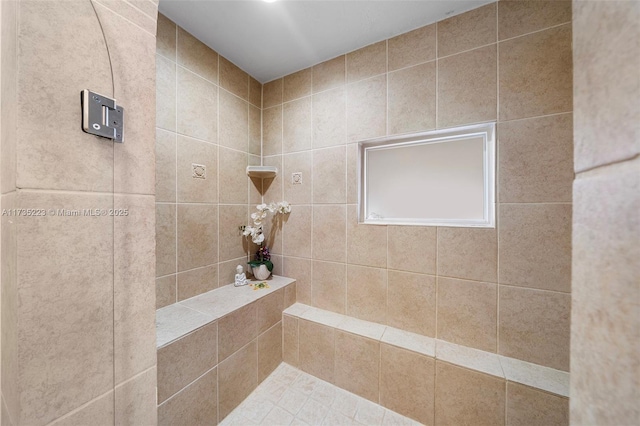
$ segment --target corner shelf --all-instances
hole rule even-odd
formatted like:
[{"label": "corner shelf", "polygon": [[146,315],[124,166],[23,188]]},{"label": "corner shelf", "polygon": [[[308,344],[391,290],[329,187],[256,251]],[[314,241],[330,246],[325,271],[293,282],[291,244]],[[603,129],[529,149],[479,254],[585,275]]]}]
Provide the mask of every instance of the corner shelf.
[{"label": "corner shelf", "polygon": [[276,177],[278,171],[277,167],[273,166],[247,166],[246,170],[247,176],[254,178],[272,178]]}]

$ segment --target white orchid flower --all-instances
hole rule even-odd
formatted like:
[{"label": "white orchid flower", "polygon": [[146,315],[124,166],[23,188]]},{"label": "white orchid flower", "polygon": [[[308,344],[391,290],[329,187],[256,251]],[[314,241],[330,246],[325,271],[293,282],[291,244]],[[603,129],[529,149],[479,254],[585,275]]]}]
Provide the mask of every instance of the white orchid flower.
[{"label": "white orchid flower", "polygon": [[263,212],[267,207],[267,205],[263,203],[264,204],[260,204],[256,206],[256,209],[260,211],[261,212]]},{"label": "white orchid flower", "polygon": [[261,244],[264,240],[265,239],[264,234],[260,233],[256,235],[252,238],[253,242],[257,244]]}]

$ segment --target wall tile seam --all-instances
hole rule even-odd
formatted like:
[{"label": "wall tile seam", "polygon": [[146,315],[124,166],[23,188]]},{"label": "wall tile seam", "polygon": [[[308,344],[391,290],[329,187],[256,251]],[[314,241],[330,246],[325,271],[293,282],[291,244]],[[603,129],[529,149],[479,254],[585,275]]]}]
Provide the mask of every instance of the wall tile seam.
[{"label": "wall tile seam", "polygon": [[[572,114],[573,116],[574,110],[568,110],[567,111],[563,111],[549,114],[545,114],[532,116],[522,117],[511,119],[506,119],[508,120],[498,118],[494,121],[498,124],[502,124],[534,119],[539,119],[557,116],[564,115]],[[498,88],[500,85],[498,80],[498,82]]]},{"label": "wall tile seam", "polygon": [[[148,30],[144,28],[140,25],[138,23],[134,22],[118,13],[114,10],[108,6],[106,4],[96,0],[90,0],[94,5],[99,6],[107,11],[108,11],[119,17],[129,23],[133,25],[142,31],[146,34],[152,37],[156,41],[156,33]],[[155,29],[157,25],[156,21],[153,21],[154,25]],[[145,13],[145,17],[151,18]],[[131,4],[129,3],[125,1],[126,4]],[[140,10],[137,7],[136,10]],[[99,15],[97,19],[100,19]],[[143,13],[145,12],[140,12]]]},{"label": "wall tile seam", "polygon": [[[546,114],[511,119],[505,120],[496,120],[500,123],[507,123],[524,121],[531,120],[560,116],[567,115],[573,115],[574,111],[572,110],[564,111]],[[557,1],[563,1],[559,0]],[[573,128],[572,131],[573,134]]]},{"label": "wall tile seam", "polygon": [[[13,426],[15,423],[12,421],[11,414],[9,411],[8,406],[5,400],[4,394],[0,392],[0,403],[4,408],[3,412],[6,412],[8,417],[8,424],[9,426]],[[0,407],[1,411],[2,407]]]},{"label": "wall tile seam", "polygon": [[[159,5],[151,0],[142,0],[144,1],[151,4],[156,7],[155,8],[156,12],[155,15],[151,15],[136,5],[129,0],[124,0],[133,7],[139,10],[143,13],[148,16],[156,22],[157,22],[157,16],[159,12],[158,13],[157,7]],[[156,36],[157,38],[157,33]]]},{"label": "wall tile seam", "polygon": [[222,262],[217,262],[209,264],[206,265],[193,268],[185,270],[179,271],[174,272],[160,276],[156,276],[155,279],[167,278],[168,277],[175,276],[179,274],[196,271],[196,270],[200,270],[211,267],[212,266],[217,266],[217,265]]},{"label": "wall tile seam", "polygon": [[[499,43],[507,42],[512,40],[528,36],[546,31],[559,28],[560,27],[567,25],[572,25],[573,21],[572,19],[561,23],[546,27],[533,31],[527,33],[512,37],[503,39],[499,39],[498,42]],[[559,0],[562,1],[564,0]]]},{"label": "wall tile seam", "polygon": [[[112,196],[116,197],[133,196],[141,198],[155,197],[156,194],[128,192],[111,192],[89,191],[74,189],[54,189],[32,188],[16,188],[11,191],[1,195],[20,194],[52,194],[74,196]],[[119,216],[113,216],[114,218]]]},{"label": "wall tile seam", "polygon": [[[550,201],[548,202],[501,202],[495,204],[502,205],[572,205],[574,201]],[[498,229],[497,226],[496,229]]]},{"label": "wall tile seam", "polygon": [[417,67],[432,63],[436,64],[438,60],[438,59],[435,58],[428,60],[414,63],[410,65],[402,67],[396,69],[392,69],[388,70],[386,74],[393,74],[411,69]]},{"label": "wall tile seam", "polygon": [[[191,386],[196,384],[196,382],[208,374],[212,372],[219,366],[219,363],[214,366],[180,389],[159,404],[156,405],[157,408],[159,408],[178,396],[185,391]],[[216,382],[218,375],[216,370]]]},{"label": "wall tile seam", "polygon": [[[70,417],[88,407],[95,402],[112,394],[114,399],[114,409],[115,407],[115,386],[109,390],[98,396],[88,401],[68,412],[52,420],[51,422],[47,423],[47,426],[50,426],[59,421]],[[16,423],[11,423],[14,425]],[[114,414],[115,416],[115,409]]]},{"label": "wall tile seam", "polygon": [[587,179],[595,176],[603,170],[609,169],[613,169],[612,173],[618,172],[617,169],[621,164],[623,168],[627,163],[632,163],[640,158],[640,153],[633,155],[626,158],[595,166],[583,170],[577,171],[574,170],[575,175],[574,184],[578,178],[583,179]]},{"label": "wall tile seam", "polygon": [[[178,132],[174,130],[170,130],[159,127],[156,127],[157,130],[162,130],[163,132],[172,133],[173,135],[187,138],[197,142],[204,143],[236,152],[250,155],[256,157],[259,155],[252,153],[249,150],[245,151],[235,148],[220,144],[220,142],[213,142],[183,133]],[[179,144],[176,142],[177,146]]]},{"label": "wall tile seam", "polygon": [[120,388],[135,380],[145,374],[149,372],[157,367],[157,363],[156,361],[153,365],[145,367],[141,370],[140,370],[136,373],[134,373],[127,378],[117,383],[114,387],[115,391],[117,392],[119,388]]},{"label": "wall tile seam", "polygon": [[[179,62],[173,60],[156,52],[156,55],[160,56],[166,59],[176,65],[176,72],[178,67],[188,72],[205,81],[210,84],[214,85],[218,90],[223,91],[232,96],[242,101],[250,106],[260,109],[260,108],[252,103],[248,100],[241,97],[234,93],[233,93],[219,83],[211,80],[191,69],[187,67]],[[177,72],[176,74],[176,82],[177,80]]]},{"label": "wall tile seam", "polygon": [[490,46],[494,46],[495,44],[496,48],[498,44],[497,40],[496,42],[493,42],[476,47],[475,47],[451,54],[437,58],[435,61],[439,61],[443,60],[467,53],[486,48]]},{"label": "wall tile seam", "polygon": [[517,289],[521,289],[549,293],[565,295],[571,296],[572,292],[570,291],[564,291],[544,289],[534,287],[526,286],[521,286],[513,284],[509,284],[498,282],[500,283],[496,283],[501,287],[504,287]]}]

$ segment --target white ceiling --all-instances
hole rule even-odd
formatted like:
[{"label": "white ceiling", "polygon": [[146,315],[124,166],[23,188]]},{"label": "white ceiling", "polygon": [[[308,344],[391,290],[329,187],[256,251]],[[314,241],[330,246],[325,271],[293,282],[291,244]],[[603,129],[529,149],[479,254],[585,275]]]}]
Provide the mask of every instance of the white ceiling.
[{"label": "white ceiling", "polygon": [[268,3],[261,0],[237,0],[231,1],[209,0],[160,0],[159,10],[179,25],[226,58],[263,83],[267,82],[362,47],[486,4],[495,0],[430,0],[408,1],[403,0],[349,1],[293,0]]}]

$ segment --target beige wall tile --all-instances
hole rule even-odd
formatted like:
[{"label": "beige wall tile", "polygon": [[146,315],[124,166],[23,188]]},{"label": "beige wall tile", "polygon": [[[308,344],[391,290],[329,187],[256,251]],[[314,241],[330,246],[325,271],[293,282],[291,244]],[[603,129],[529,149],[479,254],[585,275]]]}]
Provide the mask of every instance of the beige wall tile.
[{"label": "beige wall tile", "polygon": [[176,134],[159,129],[156,129],[156,164],[155,168],[156,176],[156,201],[165,202],[176,202],[176,157],[177,153],[176,142]]},{"label": "beige wall tile", "polygon": [[311,93],[311,78],[312,72],[311,68],[307,68],[300,71],[288,75],[283,78],[283,101],[286,102],[310,95]]},{"label": "beige wall tile", "polygon": [[[579,176],[574,185],[575,198],[573,224],[573,281],[571,315],[571,419],[577,423],[594,421],[604,423],[611,421],[621,424],[638,417],[636,400],[639,376],[630,374],[638,363],[637,343],[640,339],[640,318],[637,314],[637,302],[640,298],[640,289],[637,284],[640,276],[640,265],[637,260],[640,256],[638,211],[640,211],[640,160],[636,159]],[[596,370],[608,372],[603,376],[592,373]],[[588,12],[595,13],[601,9],[596,7]],[[617,30],[608,36],[613,38],[618,34]]]},{"label": "beige wall tile", "polygon": [[281,78],[264,84],[263,89],[263,108],[269,108],[273,106],[279,105],[283,103],[283,79]]},{"label": "beige wall tile", "polygon": [[503,42],[500,45],[499,63],[500,107],[499,117],[501,121],[571,111],[572,107],[572,75],[571,24],[561,26]]},{"label": "beige wall tile", "polygon": [[177,271],[176,258],[177,247],[176,242],[176,227],[177,213],[175,204],[156,204],[156,276],[168,275]]},{"label": "beige wall tile", "polygon": [[334,383],[335,337],[336,332],[334,328],[299,319],[299,368],[304,371],[323,380]]},{"label": "beige wall tile", "polygon": [[311,125],[312,120],[311,97],[306,97],[284,104],[283,108],[283,153],[293,152],[306,150],[311,148],[311,140],[312,136]]},{"label": "beige wall tile", "polygon": [[280,171],[275,178],[267,179],[263,179],[262,186],[263,184],[263,198],[265,202],[275,201],[279,201],[283,199],[283,181],[285,178],[281,172],[283,169],[282,165],[283,159],[283,155],[276,155],[278,156],[264,157],[263,160],[263,164],[269,166],[275,166]]},{"label": "beige wall tile", "polygon": [[178,68],[177,73],[177,131],[182,134],[210,142],[216,143],[218,127],[217,123],[218,107],[218,90],[217,86],[182,68]]},{"label": "beige wall tile", "polygon": [[[29,268],[17,268],[15,281],[19,286],[19,302],[16,314],[15,346],[18,362],[15,367],[20,387],[20,421],[27,424],[47,423],[112,389],[114,369],[113,341],[114,266],[112,217],[63,216],[13,218],[17,248],[15,261],[17,265],[30,265]],[[113,207],[113,196],[104,194],[48,193],[19,191],[15,197],[15,208],[80,209],[90,207],[96,209],[108,209]],[[41,405],[42,398],[52,402],[45,407]],[[7,295],[7,289],[3,282],[3,300]],[[4,329],[3,345],[9,342]]]},{"label": "beige wall tile", "polygon": [[249,82],[249,78],[248,74],[222,56],[219,57],[220,76],[220,86],[223,88],[245,100],[248,100]]},{"label": "beige wall tile", "polygon": [[[102,11],[116,12],[119,16],[112,14],[117,19],[122,21],[121,17],[123,17],[128,21],[127,24],[136,26],[136,33],[140,28],[145,32],[143,36],[155,35],[156,29],[156,20],[143,10],[138,5],[134,6],[134,2],[124,2],[126,3],[110,0],[97,0],[98,8],[97,7],[98,14],[102,14]],[[149,9],[155,7],[152,4]]]},{"label": "beige wall tile", "polygon": [[346,264],[323,262],[314,260],[312,274],[312,305],[324,309],[343,314],[346,312],[346,293],[347,289],[346,278]]},{"label": "beige wall tile", "polygon": [[212,264],[218,262],[218,246],[217,242],[218,224],[218,206],[189,204],[180,204],[178,207],[177,223],[178,271],[182,271]]},{"label": "beige wall tile", "polygon": [[567,294],[513,287],[500,286],[499,293],[499,353],[506,356],[565,371],[569,371],[569,351],[570,329],[571,296]]},{"label": "beige wall tile", "polygon": [[0,187],[2,194],[16,190],[17,160],[17,113],[16,108],[18,96],[17,78],[18,68],[18,57],[17,53],[18,45],[17,29],[18,25],[17,12],[18,2],[5,3],[3,5],[0,39],[1,37],[2,43],[3,61],[1,67],[2,79],[0,89],[4,107],[0,108],[0,121],[3,123],[0,128]]},{"label": "beige wall tile", "polygon": [[312,67],[312,89],[313,93],[316,93],[340,86],[345,84],[346,74],[346,59],[345,55],[343,55],[316,65]]},{"label": "beige wall tile", "polygon": [[239,226],[244,226],[247,222],[248,216],[247,207],[244,205],[219,205],[219,261],[225,261],[238,258],[245,256],[249,248],[248,241],[239,230]]},{"label": "beige wall tile", "polygon": [[350,316],[369,321],[385,324],[387,317],[386,313],[387,303],[387,269],[382,269],[358,266],[354,265],[348,265],[347,270],[347,308],[346,313]]},{"label": "beige wall tile", "polygon": [[[11,114],[4,108],[5,119],[10,118],[18,130],[3,130],[3,137],[16,137],[15,141],[3,142],[4,148],[14,148],[17,167],[16,184],[17,188],[34,188],[112,192],[114,187],[114,147],[109,141],[96,141],[95,137],[79,131],[78,96],[80,91],[90,86],[93,92],[109,94],[113,92],[109,58],[102,32],[93,30],[100,24],[90,4],[68,2],[63,4],[35,2],[19,6],[17,27],[11,38],[17,37],[18,43],[16,58],[3,67],[12,79],[4,84],[3,100],[8,87],[17,85],[17,89],[9,88],[10,97],[2,103],[15,99]],[[42,98],[53,99],[73,99],[73,102],[62,102],[56,106],[56,113],[52,114],[49,108],[42,108]],[[145,58],[139,65],[146,68],[152,60]],[[59,139],[51,136],[60,134],[65,136]],[[154,95],[144,91],[147,99]],[[5,54],[12,54],[13,46]],[[123,92],[121,97],[129,93]]]},{"label": "beige wall tile", "polygon": [[358,159],[359,153],[357,144],[349,144],[347,147],[347,204],[356,204],[358,200]]},{"label": "beige wall tile", "polygon": [[312,218],[312,210],[311,206],[296,206],[288,216],[287,220],[283,225],[283,255],[311,258],[311,238],[312,230],[311,226]]},{"label": "beige wall tile", "polygon": [[498,167],[499,171],[498,193],[499,202],[571,202],[572,197],[573,167],[573,131],[572,114],[565,114],[500,123],[498,127],[499,147]]},{"label": "beige wall tile", "polygon": [[115,424],[121,425],[128,424],[134,425],[139,424],[157,424],[156,385],[156,368],[151,368],[127,382],[115,388]]},{"label": "beige wall tile", "polygon": [[217,424],[218,418],[218,411],[217,407],[218,393],[217,383],[218,371],[216,367],[208,372],[171,399],[158,406],[158,426],[169,426],[179,424],[188,424],[192,425],[209,424]]},{"label": "beige wall tile", "polygon": [[382,343],[381,347],[380,374],[380,404],[383,406],[426,425],[434,424],[435,361],[429,357]]},{"label": "beige wall tile", "polygon": [[637,6],[632,2],[605,3],[601,2],[577,2],[574,6],[573,59],[575,63],[574,82],[573,86],[575,118],[575,153],[576,171],[584,171],[594,167],[632,158],[640,154],[640,109],[637,104],[638,94],[637,72],[640,53],[640,46],[637,41],[640,37]]},{"label": "beige wall tile", "polygon": [[564,426],[569,424],[569,399],[548,393],[526,386],[511,382],[507,382],[507,389],[506,412],[506,424],[516,426]]},{"label": "beige wall tile", "polygon": [[436,58],[436,24],[431,24],[397,36],[388,40],[388,69],[391,71],[411,66],[432,60]]},{"label": "beige wall tile", "polygon": [[347,261],[351,264],[357,264],[366,266],[383,267],[387,267],[387,227],[383,226],[379,226],[358,224],[356,206],[347,206]]},{"label": "beige wall tile", "polygon": [[388,226],[388,267],[392,269],[436,275],[436,227],[410,226]]},{"label": "beige wall tile", "polygon": [[355,51],[351,52],[346,55],[347,82],[350,83],[365,79],[377,75],[382,74],[387,72],[387,44],[386,40],[362,48]]},{"label": "beige wall tile", "polygon": [[340,387],[372,401],[378,404],[379,400],[380,362],[380,342],[338,330],[335,335],[335,384]]},{"label": "beige wall tile", "polygon": [[[249,178],[249,206],[257,205],[262,203],[263,179],[255,178]],[[253,166],[262,165],[262,160],[261,156],[253,155],[249,155],[248,165]]]},{"label": "beige wall tile", "polygon": [[[177,138],[177,194],[178,202],[183,203],[187,202],[192,203],[216,203],[218,199],[218,147],[210,143],[200,141],[179,135]],[[205,179],[194,177],[194,164],[205,166]]]},{"label": "beige wall tile", "polygon": [[218,360],[217,356],[218,324],[214,322],[207,325],[164,347],[158,349],[157,357],[157,369],[158,403],[163,402],[216,365]]},{"label": "beige wall tile", "polygon": [[249,76],[249,102],[254,106],[258,108],[262,108],[262,84],[253,77]]},{"label": "beige wall tile", "polygon": [[437,334],[438,338],[450,342],[491,352],[496,352],[497,348],[497,285],[472,281],[467,281],[438,277],[438,291]]},{"label": "beige wall tile", "polygon": [[506,204],[500,206],[499,257],[499,283],[566,292],[571,291],[571,204]]},{"label": "beige wall tile", "polygon": [[156,47],[159,54],[175,61],[176,59],[176,46],[177,42],[176,25],[168,18],[161,13],[157,13],[157,24]]},{"label": "beige wall tile", "polygon": [[428,130],[436,127],[436,62],[433,61],[388,74],[388,101],[389,133],[393,134]]},{"label": "beige wall tile", "polygon": [[571,1],[561,0],[557,1],[506,1],[498,3],[498,34],[500,40],[506,39],[550,27],[569,22],[571,21],[571,12],[572,6]]},{"label": "beige wall tile", "polygon": [[438,275],[488,282],[497,282],[497,229],[451,228],[439,227],[438,232]]},{"label": "beige wall tile", "polygon": [[286,257],[284,264],[284,275],[288,277],[296,278],[296,299],[298,302],[310,305],[311,303],[311,284],[312,264],[310,259],[305,259],[290,257]]},{"label": "beige wall tile", "polygon": [[283,114],[281,105],[276,107],[270,108],[263,110],[263,137],[262,156],[277,155],[282,153],[283,128],[282,115]]},{"label": "beige wall tile", "polygon": [[175,63],[159,55],[156,55],[156,126],[160,128],[175,131],[176,127],[177,108],[176,99],[177,72]]},{"label": "beige wall tile", "polygon": [[248,115],[249,111],[247,102],[226,91],[222,90],[220,93],[220,116],[219,120],[220,134],[219,141],[220,145],[242,151],[248,151],[248,136],[249,126]]},{"label": "beige wall tile", "polygon": [[115,210],[129,209],[128,215],[113,217],[114,241],[114,310],[114,367],[116,384],[128,379],[156,364],[155,325],[155,287],[154,283],[155,271],[155,204],[152,196],[134,195],[119,195],[114,196],[113,206]]},{"label": "beige wall tile", "polygon": [[404,330],[432,337],[436,337],[436,278],[432,276],[394,271],[388,271],[388,280],[387,325]]},{"label": "beige wall tile", "polygon": [[496,45],[494,44],[446,58],[438,61],[438,115],[437,123],[438,127],[444,127],[495,120],[497,112],[497,60]]},{"label": "beige wall tile", "polygon": [[278,322],[278,323],[262,334],[258,338],[258,381],[261,382],[265,380],[280,364],[283,359],[283,335],[282,322]]},{"label": "beige wall tile", "polygon": [[[242,265],[245,273],[246,274],[251,272],[247,264],[247,257],[243,255],[243,257],[224,262],[220,262],[218,265],[218,287],[219,287],[234,283],[237,265]],[[251,277],[248,274],[247,277]]]},{"label": "beige wall tile", "polygon": [[[282,178],[284,183],[284,199],[288,201],[291,205],[298,204],[310,204],[312,195],[311,191],[313,183],[312,166],[312,151],[306,151],[304,152],[289,154],[283,156]],[[294,184],[292,176],[293,173],[301,173],[302,183]]]},{"label": "beige wall tile", "polygon": [[346,148],[342,146],[313,151],[313,202],[317,204],[322,203],[342,203],[346,202]]},{"label": "beige wall tile", "polygon": [[387,121],[386,122],[387,108],[387,76],[384,75],[347,85],[347,135],[348,141],[354,141],[382,136],[386,134]]},{"label": "beige wall tile", "polygon": [[[114,391],[108,393],[89,403],[77,411],[64,416],[49,424],[53,426],[71,426],[87,424],[94,424],[98,422],[110,423],[114,422]],[[7,407],[2,403],[3,415],[3,425],[14,426],[9,422],[7,413],[3,411]]]},{"label": "beige wall tile", "polygon": [[265,332],[279,322],[282,318],[282,312],[284,308],[284,288],[277,291],[256,301],[256,323],[258,335]]},{"label": "beige wall tile", "polygon": [[262,148],[262,110],[252,105],[249,105],[249,153],[260,156]]},{"label": "beige wall tile", "polygon": [[[297,287],[295,282],[285,287],[284,292],[284,309],[286,309],[296,303],[296,295],[297,291],[296,287]],[[284,270],[284,257],[283,259],[282,266],[283,264],[282,270]]]},{"label": "beige wall tile", "polygon": [[178,302],[212,290],[218,287],[218,265],[211,265],[201,268],[199,268],[177,274],[177,292]]},{"label": "beige wall tile", "polygon": [[282,345],[283,349],[283,361],[295,367],[299,367],[298,356],[298,318],[286,315],[284,315],[282,324],[283,330],[283,341]]},{"label": "beige wall tile", "polygon": [[338,262],[346,262],[346,205],[313,205],[313,233],[312,237],[313,245],[312,255],[314,259]]},{"label": "beige wall tile", "polygon": [[438,56],[443,57],[489,44],[497,42],[497,22],[496,4],[492,3],[476,9],[452,17],[437,23],[438,41]]},{"label": "beige wall tile", "polygon": [[177,63],[204,78],[216,84],[218,83],[218,54],[196,38],[178,26],[177,37]]},{"label": "beige wall tile", "polygon": [[246,175],[246,167],[248,164],[248,154],[221,147],[219,149],[219,165],[224,165],[224,167],[219,167],[219,202],[233,204],[246,204],[248,201],[248,179]]},{"label": "beige wall tile", "polygon": [[156,309],[159,309],[163,307],[177,302],[176,279],[176,275],[171,275],[156,279]]},{"label": "beige wall tile", "polygon": [[497,378],[456,366],[440,361],[436,361],[435,414],[435,424],[459,424],[492,425],[505,424],[505,381]]},{"label": "beige wall tile", "polygon": [[[119,104],[127,106],[127,114],[126,137],[129,143],[113,145],[114,162],[113,166],[114,180],[113,185],[115,193],[153,194],[154,188],[153,180],[154,174],[154,117],[152,112],[156,102],[154,98],[155,83],[152,77],[155,71],[154,58],[155,48],[152,35],[156,28],[155,21],[128,4],[125,9],[134,11],[138,16],[134,21],[132,16],[124,20],[119,16],[101,7],[96,9],[106,41],[109,45],[109,53],[113,74],[113,82]],[[145,22],[150,35],[141,31],[134,23],[139,25]],[[86,177],[81,181],[87,181]]]},{"label": "beige wall tile", "polygon": [[257,307],[256,303],[252,303],[232,312],[219,320],[218,331],[218,340],[219,344],[218,349],[218,358],[220,361],[224,360],[244,346],[248,343],[256,338],[258,334],[256,321],[257,317]]},{"label": "beige wall tile", "polygon": [[312,121],[313,143],[313,148],[319,148],[344,144],[346,141],[346,90],[344,86],[339,87],[320,93],[314,95],[312,99],[313,120]]}]

